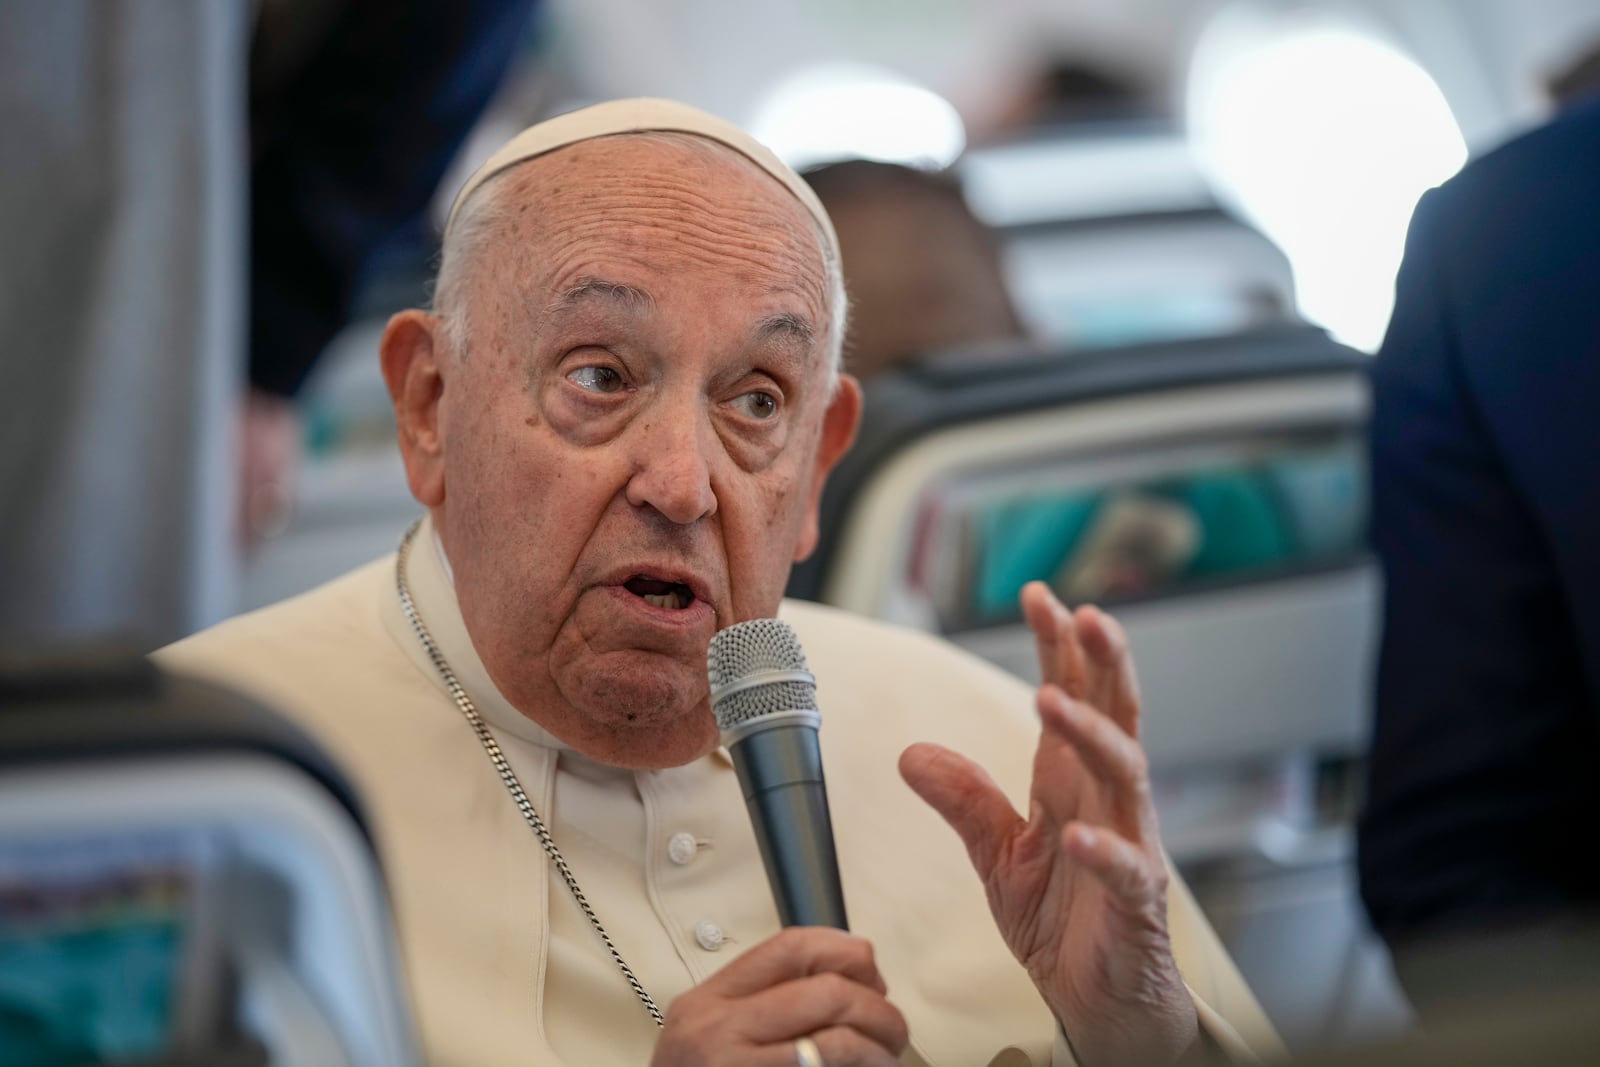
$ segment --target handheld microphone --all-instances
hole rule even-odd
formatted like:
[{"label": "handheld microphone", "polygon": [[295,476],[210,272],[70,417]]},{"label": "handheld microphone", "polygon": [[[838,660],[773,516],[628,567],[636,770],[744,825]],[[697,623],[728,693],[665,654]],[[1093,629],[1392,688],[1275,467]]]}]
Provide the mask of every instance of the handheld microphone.
[{"label": "handheld microphone", "polygon": [[771,618],[737,623],[714,635],[707,652],[712,706],[724,745],[729,749],[746,801],[782,925],[814,925],[848,929],[822,769],[817,731],[821,716],[816,708],[815,683],[795,634],[787,624]]}]

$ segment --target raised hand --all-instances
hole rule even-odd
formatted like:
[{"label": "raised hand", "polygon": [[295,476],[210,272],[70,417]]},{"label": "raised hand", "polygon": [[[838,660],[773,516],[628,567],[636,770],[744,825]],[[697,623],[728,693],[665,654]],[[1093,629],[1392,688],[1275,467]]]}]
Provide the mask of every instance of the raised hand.
[{"label": "raised hand", "polygon": [[914,745],[903,754],[899,766],[906,781],[958,832],[985,887],[993,916],[1008,945],[1052,1008],[1082,1066],[1174,1063],[1196,1044],[1196,1010],[1173,961],[1166,920],[1167,872],[1160,849],[1144,754],[1138,743],[1139,695],[1125,635],[1115,620],[1091,606],[1069,612],[1041,582],[1025,587],[1021,603],[1037,644],[1043,679],[1036,701],[1041,727],[1027,817],[1020,816],[986,773],[966,757],[937,745]]},{"label": "raised hand", "polygon": [[790,927],[751,949],[707,980],[677,998],[671,1003],[650,1067],[795,1067],[797,1039],[809,1036],[827,1067],[894,1067],[908,1042],[906,1022],[889,1002],[869,942],[841,931],[818,927]]}]

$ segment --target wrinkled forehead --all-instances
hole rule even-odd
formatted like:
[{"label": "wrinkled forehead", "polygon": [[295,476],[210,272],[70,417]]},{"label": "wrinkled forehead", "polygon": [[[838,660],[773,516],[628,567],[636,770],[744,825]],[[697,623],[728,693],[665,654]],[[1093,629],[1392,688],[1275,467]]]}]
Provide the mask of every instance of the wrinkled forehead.
[{"label": "wrinkled forehead", "polygon": [[642,98],[604,103],[570,112],[525,129],[499,150],[470,177],[454,199],[445,231],[447,238],[459,218],[464,204],[486,183],[525,162],[577,143],[629,133],[672,132],[687,134],[721,144],[749,160],[779,182],[811,215],[823,236],[826,256],[836,264],[839,259],[838,239],[825,209],[806,182],[766,147],[730,123],[686,105],[666,100]]}]

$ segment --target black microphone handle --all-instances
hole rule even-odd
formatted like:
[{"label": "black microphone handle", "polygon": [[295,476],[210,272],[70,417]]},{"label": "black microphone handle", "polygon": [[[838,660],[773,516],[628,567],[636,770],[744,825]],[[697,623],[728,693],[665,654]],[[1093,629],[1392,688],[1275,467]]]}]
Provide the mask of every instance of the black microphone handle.
[{"label": "black microphone handle", "polygon": [[782,926],[811,925],[848,929],[815,726],[789,723],[756,730],[734,742],[729,748],[745,797]]}]

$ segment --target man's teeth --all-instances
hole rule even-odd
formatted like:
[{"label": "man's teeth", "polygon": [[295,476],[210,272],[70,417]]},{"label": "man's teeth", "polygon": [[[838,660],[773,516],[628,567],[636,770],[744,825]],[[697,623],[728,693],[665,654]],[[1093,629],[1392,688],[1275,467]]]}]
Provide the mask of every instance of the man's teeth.
[{"label": "man's teeth", "polygon": [[642,599],[655,606],[670,609],[681,609],[687,606],[681,593],[674,591],[661,594],[642,594]]}]

